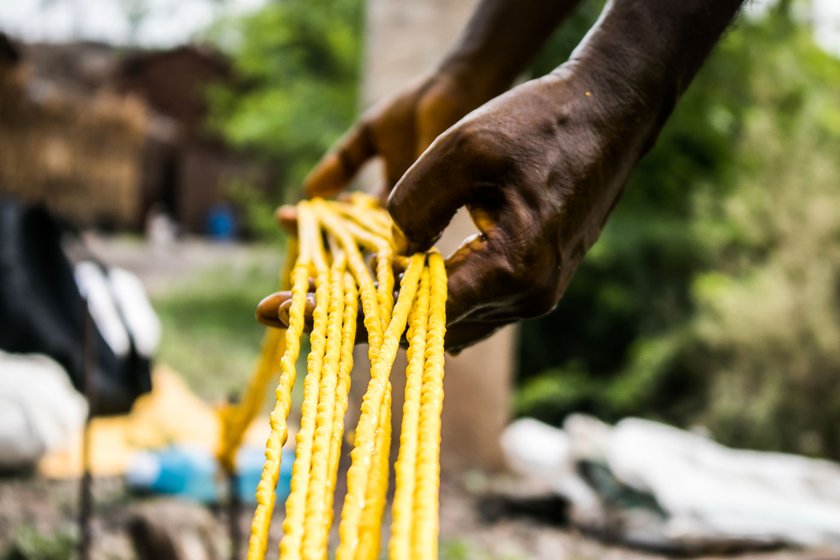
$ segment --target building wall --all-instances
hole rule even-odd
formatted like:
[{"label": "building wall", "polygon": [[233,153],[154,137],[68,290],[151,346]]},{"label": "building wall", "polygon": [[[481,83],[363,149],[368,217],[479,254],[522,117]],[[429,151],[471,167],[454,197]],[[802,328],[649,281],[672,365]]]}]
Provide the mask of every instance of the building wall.
[{"label": "building wall", "polygon": [[231,75],[226,62],[218,54],[191,46],[158,53],[141,53],[128,58],[122,65],[117,80],[120,89],[141,96],[157,112],[178,122],[186,136],[208,138],[205,128],[205,121],[208,111],[206,100],[206,88],[213,83],[229,83]]}]

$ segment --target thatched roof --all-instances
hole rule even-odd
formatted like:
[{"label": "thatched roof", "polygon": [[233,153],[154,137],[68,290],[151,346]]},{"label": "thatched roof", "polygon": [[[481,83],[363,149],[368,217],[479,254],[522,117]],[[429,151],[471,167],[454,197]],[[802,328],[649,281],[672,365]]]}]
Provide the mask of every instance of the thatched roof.
[{"label": "thatched roof", "polygon": [[[31,202],[43,203],[62,216],[80,225],[111,223],[117,225],[134,225],[137,219],[139,174],[147,117],[145,106],[136,97],[116,95],[96,86],[102,75],[94,71],[101,49],[95,48],[85,54],[71,48],[66,54],[59,49],[43,48],[36,45],[21,49],[25,56],[16,65],[14,74],[0,80],[0,168],[0,193]],[[27,56],[31,56],[40,64],[33,64]],[[71,69],[74,64],[81,73],[77,74]]]}]

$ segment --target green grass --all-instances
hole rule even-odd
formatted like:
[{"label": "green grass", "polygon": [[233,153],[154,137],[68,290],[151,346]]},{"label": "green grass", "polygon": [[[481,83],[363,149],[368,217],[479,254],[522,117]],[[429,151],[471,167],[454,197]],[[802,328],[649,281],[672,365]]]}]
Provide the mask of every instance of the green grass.
[{"label": "green grass", "polygon": [[518,560],[517,556],[491,554],[479,550],[468,542],[458,539],[447,539],[440,542],[440,558],[443,560]]},{"label": "green grass", "polygon": [[47,534],[42,533],[31,526],[23,526],[17,531],[8,547],[0,553],[0,560],[69,560],[75,557],[77,541],[76,536],[70,531],[64,529]]},{"label": "green grass", "polygon": [[273,262],[263,262],[258,259],[264,252],[255,251],[254,262],[241,267],[220,266],[200,273],[153,298],[153,304],[162,322],[163,334],[157,359],[158,363],[167,364],[180,373],[194,390],[203,397],[213,399],[223,398],[230,393],[241,391],[259,352],[264,329],[253,317],[257,303],[276,288],[280,256]]}]

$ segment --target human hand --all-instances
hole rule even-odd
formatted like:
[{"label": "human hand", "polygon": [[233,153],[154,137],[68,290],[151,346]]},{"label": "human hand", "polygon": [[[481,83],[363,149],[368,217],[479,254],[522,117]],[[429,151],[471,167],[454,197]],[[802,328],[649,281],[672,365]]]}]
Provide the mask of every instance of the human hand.
[{"label": "human hand", "polygon": [[[486,337],[506,324],[547,313],[555,306],[588,248],[595,242],[636,161],[651,144],[662,122],[655,107],[642,92],[623,86],[614,74],[599,75],[580,70],[580,65],[571,62],[549,76],[523,84],[471,113],[436,139],[396,185],[388,201],[389,212],[409,242],[409,252],[425,250],[434,243],[459,207],[467,207],[480,233],[468,239],[446,260],[449,279],[446,348],[454,353]],[[261,304],[257,315],[267,324],[282,324],[282,305],[289,294],[274,294]]]},{"label": "human hand", "polygon": [[593,76],[570,63],[549,76],[523,84],[474,111],[438,137],[396,185],[388,201],[388,210],[410,243],[409,252],[428,248],[435,242],[458,208],[467,207],[480,233],[464,241],[461,247],[448,259],[449,297],[447,308],[447,349],[456,351],[482,339],[506,324],[547,313],[556,305],[583,256],[596,240],[631,170],[656,135],[659,121],[643,95],[630,95],[626,88],[616,87],[614,76]]},{"label": "human hand", "polygon": [[[416,251],[432,245],[458,208],[466,205],[481,233],[469,239],[448,259],[449,285],[447,348],[454,351],[480,340],[507,323],[545,313],[555,305],[585,253],[596,240],[631,171],[640,157],[652,146],[658,132],[711,49],[740,6],[742,0],[689,0],[663,9],[666,1],[609,1],[603,15],[565,64],[548,76],[524,84],[471,113],[440,135],[398,182],[389,198],[388,209]],[[420,86],[374,110],[317,169],[308,182],[311,194],[329,194],[341,189],[368,158],[381,153],[389,163],[386,187],[391,187],[411,159],[404,154],[421,149],[435,134],[417,135],[418,97],[409,92],[427,91]],[[512,13],[500,9],[513,4],[503,2],[485,12],[493,26],[474,25],[478,32],[466,34],[464,53],[483,53],[493,46],[506,55],[508,42],[496,40],[501,29],[517,29],[511,37],[528,37],[534,21],[526,18],[522,27],[506,25],[518,13],[531,12],[514,5]],[[401,122],[412,132],[392,148],[400,157],[386,155],[391,130],[399,130]],[[278,305],[264,302],[257,314],[269,324]],[[495,56],[480,75],[490,76],[506,56]],[[480,57],[466,65],[467,69],[481,63]],[[406,138],[425,138],[412,144]]]},{"label": "human hand", "polygon": [[362,116],[358,122],[318,164],[304,181],[305,194],[309,197],[329,197],[345,189],[365,163],[378,155],[384,161],[385,175],[379,194],[383,202],[402,175],[438,135],[470,111],[498,93],[495,87],[474,78],[468,80],[457,71],[439,70],[418,80],[400,92],[376,105]]}]

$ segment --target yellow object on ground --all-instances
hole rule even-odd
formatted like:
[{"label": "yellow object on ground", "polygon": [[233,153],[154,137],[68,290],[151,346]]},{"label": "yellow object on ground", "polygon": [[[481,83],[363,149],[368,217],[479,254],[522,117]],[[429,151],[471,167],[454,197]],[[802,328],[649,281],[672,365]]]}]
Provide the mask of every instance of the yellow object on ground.
[{"label": "yellow object on ground", "polygon": [[[162,448],[174,444],[189,444],[203,447],[212,452],[216,449],[220,436],[220,422],[217,412],[192,392],[180,376],[166,366],[157,366],[153,373],[153,391],[138,398],[128,415],[93,419],[90,426],[92,442],[91,449],[91,468],[93,476],[116,476],[124,474],[131,458],[137,451]],[[83,435],[79,431],[65,450],[47,455],[39,462],[39,472],[48,478],[78,478],[82,472],[81,440]],[[268,432],[264,418],[257,418],[243,433],[243,440],[253,445],[262,445]]]},{"label": "yellow object on ground", "polygon": [[[378,559],[389,477],[391,436],[391,371],[406,325],[409,350],[404,411],[400,437],[390,554],[392,559],[430,559],[437,558],[440,422],[443,393],[446,275],[442,258],[436,251],[397,258],[390,216],[369,197],[357,194],[348,202],[308,200],[297,204],[298,228],[296,259],[291,274],[292,293],[276,406],[271,415],[271,433],[266,444],[266,460],[258,490],[247,559],[263,560],[267,548],[268,526],[273,511],[282,445],[286,442],[291,389],[296,378],[295,363],[299,354],[309,278],[315,278],[315,302],[296,456],[280,546],[281,559],[327,559],[327,543],[334,516],[332,507],[354,344],[356,332],[357,294],[361,302],[371,365],[370,378],[354,435],[351,466],[347,474],[347,491],[339,523],[340,541],[335,556],[339,560]],[[394,266],[403,267],[398,296],[394,302]],[[375,255],[375,265],[368,267],[365,255]]]}]

